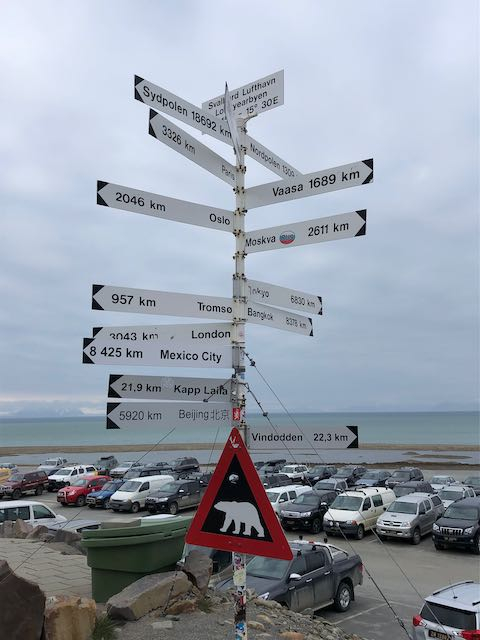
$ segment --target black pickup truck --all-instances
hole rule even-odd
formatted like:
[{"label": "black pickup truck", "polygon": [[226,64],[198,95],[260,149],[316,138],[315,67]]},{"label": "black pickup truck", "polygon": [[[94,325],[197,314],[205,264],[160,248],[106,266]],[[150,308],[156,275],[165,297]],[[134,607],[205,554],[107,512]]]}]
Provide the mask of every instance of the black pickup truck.
[{"label": "black pickup truck", "polygon": [[[363,583],[363,566],[361,558],[356,554],[352,555],[340,548],[329,544],[299,540],[289,543],[293,553],[293,560],[281,560],[257,556],[252,558],[247,565],[247,587],[255,590],[259,597],[268,600],[274,600],[294,611],[299,612],[309,608],[315,610],[331,605],[341,612],[347,611],[354,596],[354,588]],[[232,578],[218,583],[214,588],[223,591],[234,587]]]},{"label": "black pickup truck", "polygon": [[146,498],[145,507],[151,514],[160,513],[168,513],[175,515],[179,510],[192,508],[196,508],[199,504],[207,487],[198,480],[184,479],[167,483],[160,489],[154,492]]}]

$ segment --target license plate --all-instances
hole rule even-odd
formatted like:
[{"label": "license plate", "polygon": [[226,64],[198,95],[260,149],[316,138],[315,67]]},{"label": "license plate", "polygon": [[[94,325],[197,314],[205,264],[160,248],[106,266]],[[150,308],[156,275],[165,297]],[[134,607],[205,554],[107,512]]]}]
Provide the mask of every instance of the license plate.
[{"label": "license plate", "polygon": [[[444,539],[448,542],[456,542],[458,538],[450,536],[448,537],[447,537]],[[447,635],[446,637],[448,637]]]},{"label": "license plate", "polygon": [[441,632],[434,630],[429,630],[429,637],[434,638],[436,638],[440,640],[451,640],[451,636],[443,632]]},{"label": "license plate", "polygon": [[289,525],[293,525],[296,524],[296,521],[294,520],[288,520],[285,522]]}]

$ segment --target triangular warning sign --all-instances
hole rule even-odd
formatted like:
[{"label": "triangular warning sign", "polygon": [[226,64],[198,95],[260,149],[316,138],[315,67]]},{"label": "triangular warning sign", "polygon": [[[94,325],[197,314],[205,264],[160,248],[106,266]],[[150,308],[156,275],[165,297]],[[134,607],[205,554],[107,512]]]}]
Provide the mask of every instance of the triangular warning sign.
[{"label": "triangular warning sign", "polygon": [[222,550],[288,560],[292,558],[292,552],[276,515],[269,501],[261,481],[238,430],[233,428],[186,537],[186,543]]}]

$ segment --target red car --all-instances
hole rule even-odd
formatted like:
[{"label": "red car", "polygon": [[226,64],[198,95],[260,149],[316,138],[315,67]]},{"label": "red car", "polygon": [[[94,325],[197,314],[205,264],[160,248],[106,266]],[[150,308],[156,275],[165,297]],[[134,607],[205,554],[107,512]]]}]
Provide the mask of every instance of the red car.
[{"label": "red car", "polygon": [[90,493],[98,490],[107,482],[112,479],[108,476],[87,476],[89,477],[79,479],[75,481],[70,485],[64,487],[57,492],[57,502],[58,502],[65,506],[71,504],[82,507],[86,504],[86,496]]}]

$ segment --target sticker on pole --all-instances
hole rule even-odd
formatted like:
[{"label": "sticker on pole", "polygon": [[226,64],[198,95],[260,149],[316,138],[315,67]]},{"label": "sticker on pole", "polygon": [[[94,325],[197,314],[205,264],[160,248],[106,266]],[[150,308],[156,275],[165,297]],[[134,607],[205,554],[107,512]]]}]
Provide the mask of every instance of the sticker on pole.
[{"label": "sticker on pole", "polygon": [[233,428],[210,482],[187,534],[186,543],[222,550],[288,560],[292,559],[292,552],[277,517],[274,512],[252,461],[238,430]]}]

